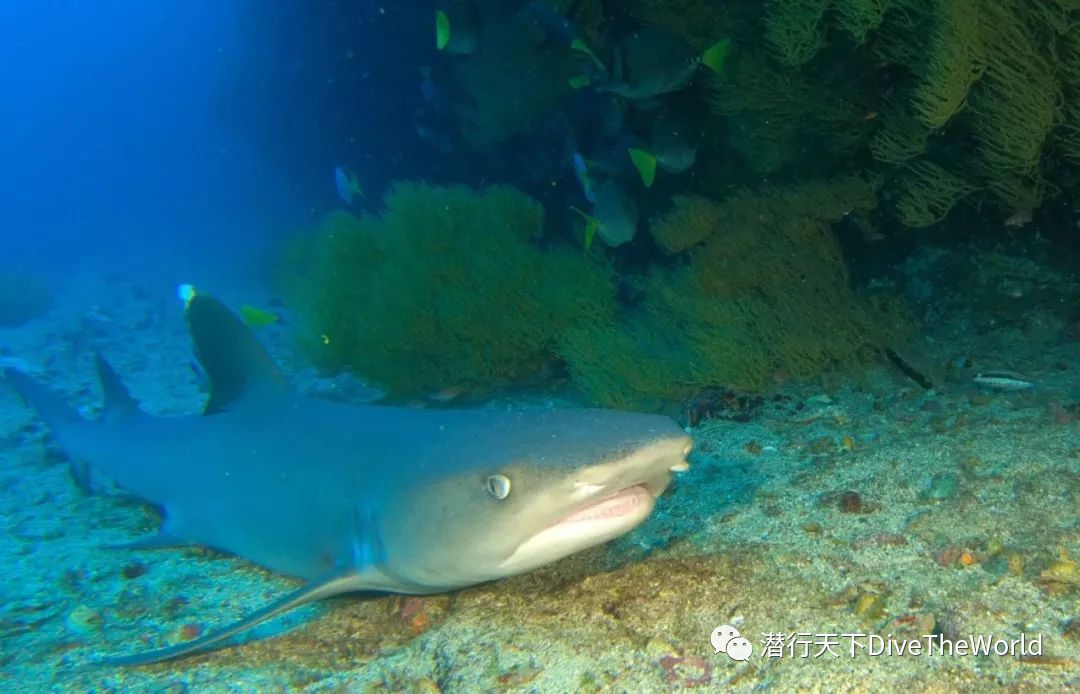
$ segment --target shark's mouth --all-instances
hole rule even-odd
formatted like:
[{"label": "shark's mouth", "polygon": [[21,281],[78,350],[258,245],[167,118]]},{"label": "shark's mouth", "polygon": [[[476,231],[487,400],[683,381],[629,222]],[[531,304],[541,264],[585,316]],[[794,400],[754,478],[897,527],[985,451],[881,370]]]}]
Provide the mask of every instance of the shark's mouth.
[{"label": "shark's mouth", "polygon": [[574,511],[554,523],[552,527],[565,524],[594,521],[619,519],[631,515],[640,515],[644,509],[645,514],[651,511],[653,503],[653,496],[644,485],[640,484],[619,490],[614,494],[593,501],[586,506]]},{"label": "shark's mouth", "polygon": [[588,501],[524,541],[500,567],[504,575],[526,571],[551,562],[583,549],[611,540],[624,534],[643,521],[652,510],[655,499],[647,484],[638,484]]}]

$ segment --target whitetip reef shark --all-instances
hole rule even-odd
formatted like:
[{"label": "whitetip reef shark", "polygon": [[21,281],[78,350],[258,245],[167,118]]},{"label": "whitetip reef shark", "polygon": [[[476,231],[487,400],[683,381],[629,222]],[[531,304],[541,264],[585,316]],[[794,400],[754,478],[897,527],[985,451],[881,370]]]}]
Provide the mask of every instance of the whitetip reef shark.
[{"label": "whitetip reef shark", "polygon": [[519,574],[622,535],[644,521],[675,472],[686,470],[692,439],[671,419],[665,416],[595,409],[443,410],[352,404],[311,399],[295,393],[249,328],[216,298],[190,289],[184,307],[198,359],[210,380],[210,394],[201,415],[158,417],[143,412],[106,360],[97,355],[96,364],[105,400],[102,416],[93,422],[82,417],[51,390],[20,370],[4,368],[5,378],[39,414],[72,461],[73,469],[99,469],[128,491],[161,508],[165,519],[159,534],[130,544],[135,548],[199,544],[230,552],[274,571],[306,580],[303,586],[237,622],[178,645],[104,660],[107,665],[143,665],[200,652],[283,612],[312,601],[348,592],[434,594]]}]

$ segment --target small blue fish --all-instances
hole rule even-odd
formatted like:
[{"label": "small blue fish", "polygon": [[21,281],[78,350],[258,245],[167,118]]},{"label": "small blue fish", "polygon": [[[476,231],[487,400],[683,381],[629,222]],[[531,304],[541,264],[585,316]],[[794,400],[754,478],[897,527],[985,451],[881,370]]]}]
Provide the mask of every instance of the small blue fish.
[{"label": "small blue fish", "polygon": [[358,179],[356,175],[345,167],[337,166],[334,171],[334,180],[336,189],[339,196],[347,205],[352,205],[354,200],[358,197],[362,197],[363,192]]},{"label": "small blue fish", "polygon": [[441,100],[439,90],[435,84],[432,75],[432,68],[429,66],[420,66],[419,71],[421,78],[419,89],[424,102],[431,106],[434,110],[439,110],[441,106]]},{"label": "small blue fish", "polygon": [[582,155],[578,152],[572,153],[572,163],[575,174],[585,197],[590,203],[595,204],[596,200],[595,192],[591,178],[589,174],[586,161]]},{"label": "small blue fish", "polygon": [[202,393],[209,393],[209,380],[207,375],[195,358],[193,358],[189,363],[189,367],[193,375],[199,392]]}]

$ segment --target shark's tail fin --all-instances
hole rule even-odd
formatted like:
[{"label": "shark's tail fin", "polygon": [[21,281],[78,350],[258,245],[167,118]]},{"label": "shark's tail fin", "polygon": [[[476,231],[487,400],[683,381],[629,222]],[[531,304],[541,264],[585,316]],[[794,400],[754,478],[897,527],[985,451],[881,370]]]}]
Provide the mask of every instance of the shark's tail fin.
[{"label": "shark's tail fin", "polygon": [[59,395],[24,372],[13,368],[2,368],[3,375],[26,404],[36,410],[49,429],[58,437],[62,436],[62,432],[73,424],[84,421],[78,412],[62,399]]},{"label": "shark's tail fin", "polygon": [[[35,410],[55,436],[62,439],[64,431],[75,424],[87,421],[58,394],[23,371],[5,366],[1,371],[4,377],[26,404]],[[110,419],[136,414],[142,412],[137,403],[130,395],[113,368],[99,353],[95,353],[95,362],[104,397],[104,417]]]},{"label": "shark's tail fin", "polygon": [[[75,426],[85,422],[78,412],[67,403],[55,392],[24,372],[13,368],[3,368],[2,372],[4,377],[24,401],[37,412],[55,438],[63,447],[66,432]],[[70,464],[72,478],[79,487],[88,493],[91,489],[90,472],[89,467],[81,461],[72,459]]]}]

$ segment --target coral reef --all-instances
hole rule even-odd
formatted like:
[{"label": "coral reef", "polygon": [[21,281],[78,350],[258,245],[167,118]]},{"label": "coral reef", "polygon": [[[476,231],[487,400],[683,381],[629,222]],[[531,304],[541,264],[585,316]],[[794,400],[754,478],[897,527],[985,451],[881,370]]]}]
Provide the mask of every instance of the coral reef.
[{"label": "coral reef", "polygon": [[554,358],[556,338],[580,323],[605,320],[614,314],[614,287],[607,268],[571,248],[540,249],[536,244],[542,230],[543,210],[539,203],[512,189],[498,186],[477,191],[462,186],[437,187],[416,183],[397,184],[387,195],[385,213],[357,218],[341,211],[327,217],[313,249],[309,248],[290,283],[304,319],[304,341],[318,363],[329,368],[350,370],[379,384],[393,396],[405,397],[451,387],[466,389],[530,377]]}]

